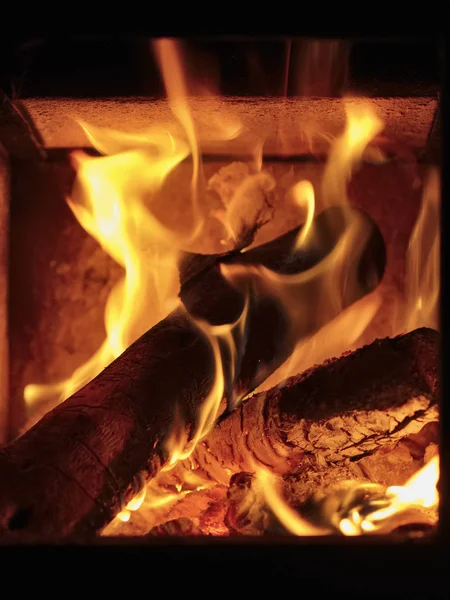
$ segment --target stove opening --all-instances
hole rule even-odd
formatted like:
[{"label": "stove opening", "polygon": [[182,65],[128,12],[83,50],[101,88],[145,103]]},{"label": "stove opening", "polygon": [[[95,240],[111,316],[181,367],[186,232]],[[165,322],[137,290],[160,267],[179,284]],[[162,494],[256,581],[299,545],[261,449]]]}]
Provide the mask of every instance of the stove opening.
[{"label": "stove opening", "polygon": [[[9,122],[22,132],[1,156],[1,220],[10,214],[8,275],[5,244],[2,260],[5,280],[9,278],[9,302],[1,332],[5,383],[9,343],[9,392],[1,397],[0,498],[0,540],[15,541],[101,536],[353,536],[390,535],[392,539],[431,536],[438,528],[440,343],[439,324],[440,260],[440,177],[436,146],[439,108],[436,86],[415,83],[415,90],[379,73],[368,82],[354,77],[362,63],[356,47],[346,40],[286,40],[226,51],[218,44],[162,38],[138,43],[144,65],[153,64],[145,95],[118,95],[106,76],[99,82],[82,74],[83,85],[100,86],[91,98],[72,92],[78,76],[57,79],[51,95],[51,69],[41,71],[48,47],[37,40],[36,68],[13,99],[5,96]],[[242,77],[243,66],[232,61],[244,55],[250,78]],[[219,90],[219,70],[234,72]]]}]

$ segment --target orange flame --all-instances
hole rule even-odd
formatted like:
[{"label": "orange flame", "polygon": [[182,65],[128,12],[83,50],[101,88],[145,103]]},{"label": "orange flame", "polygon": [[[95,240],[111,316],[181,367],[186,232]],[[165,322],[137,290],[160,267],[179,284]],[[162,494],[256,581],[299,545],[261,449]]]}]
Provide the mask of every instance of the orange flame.
[{"label": "orange flame", "polygon": [[419,327],[439,328],[439,320],[438,315],[440,287],[440,186],[439,175],[437,169],[431,169],[424,187],[421,209],[409,242],[407,257],[406,288],[406,311],[404,316],[399,318],[400,329],[407,332]]},{"label": "orange flame", "polygon": [[[24,393],[28,407],[54,396],[57,402],[66,398],[86,384],[142,334],[170,312],[177,304],[178,283],[177,262],[178,252],[175,233],[168,230],[156,219],[147,206],[148,198],[157,191],[166,176],[189,152],[183,140],[162,134],[150,140],[141,138],[141,149],[127,150],[130,139],[115,132],[90,130],[90,137],[95,142],[95,134],[100,133],[99,148],[104,150],[122,143],[124,149],[119,154],[97,158],[90,157],[80,152],[74,153],[73,158],[77,167],[77,179],[68,204],[80,224],[125,271],[125,276],[112,288],[105,310],[105,326],[107,337],[97,352],[68,379],[52,385],[27,385]],[[152,298],[152,307],[148,305],[148,298]],[[137,146],[137,137],[132,140]]]},{"label": "orange flame", "polygon": [[438,505],[439,499],[437,488],[439,477],[439,457],[435,456],[425,466],[412,476],[404,486],[391,486],[386,489],[386,497],[389,501],[387,506],[363,516],[357,511],[353,511],[349,518],[342,519],[339,525],[341,532],[348,536],[357,535],[361,533],[376,533],[387,520],[411,507],[416,507],[430,508]]},{"label": "orange flame", "polygon": [[[354,222],[346,227],[337,245],[329,255],[312,269],[294,276],[283,276],[267,271],[260,270],[266,282],[272,282],[273,293],[280,296],[290,315],[292,322],[298,324],[301,317],[297,301],[292,301],[287,290],[294,285],[306,285],[315,279],[321,278],[321,288],[317,298],[318,311],[332,310],[335,315],[326,325],[307,339],[301,338],[288,360],[259,387],[258,391],[266,390],[293,375],[327,359],[341,354],[353,347],[372,321],[381,305],[382,297],[379,291],[375,291],[344,310],[337,281],[343,280],[352,285],[348,278],[349,267],[360,254],[361,245],[365,240],[363,223]],[[384,127],[370,105],[351,99],[345,99],[347,121],[344,133],[332,142],[321,186],[322,203],[326,206],[348,204],[347,184],[353,170],[357,167],[368,144]],[[290,191],[295,203],[306,208],[305,225],[300,232],[295,245],[296,250],[308,244],[314,234],[312,225],[316,205],[314,189],[310,181],[301,181],[293,186]]]},{"label": "orange flame", "polygon": [[286,502],[281,493],[278,478],[266,468],[259,466],[255,466],[255,472],[263,491],[265,502],[283,526],[294,535],[301,536],[317,536],[326,535],[331,532],[327,529],[319,527],[311,523],[305,519]]},{"label": "orange flame", "polygon": [[[242,313],[234,323],[216,326],[211,326],[205,321],[193,319],[195,323],[204,334],[210,343],[214,359],[215,371],[212,388],[200,408],[196,430],[191,440],[187,442],[184,424],[178,415],[175,415],[175,424],[166,443],[166,449],[170,458],[162,470],[171,470],[178,461],[185,460],[191,455],[199,441],[208,434],[216,422],[220,405],[224,395],[225,379],[219,344],[220,340],[224,341],[229,350],[231,358],[231,377],[234,377],[236,353],[233,331],[239,329],[242,334],[247,318],[249,304],[247,295]],[[226,274],[226,270],[222,269],[222,273]]]},{"label": "orange flame", "polygon": [[187,138],[192,156],[193,166],[193,171],[191,183],[191,194],[194,219],[194,230],[193,235],[199,232],[195,230],[199,223],[198,191],[197,187],[200,174],[201,160],[200,152],[198,147],[195,127],[187,101],[188,96],[187,85],[182,66],[182,55],[179,43],[174,40],[166,39],[160,39],[153,42],[154,47],[166,88],[169,104],[173,113],[179,121],[183,128]]},{"label": "orange flame", "polygon": [[306,217],[302,228],[298,235],[295,246],[295,250],[297,250],[306,244],[310,233],[315,210],[315,198],[314,189],[310,181],[304,180],[293,186],[292,193],[296,204],[300,206],[306,206]]},{"label": "orange flame", "polygon": [[[394,486],[388,487],[384,495],[387,505],[380,509],[363,514],[356,509],[351,510],[349,516],[340,520],[338,526],[341,533],[347,536],[375,533],[382,528],[389,519],[411,507],[420,507],[429,508],[437,506],[439,499],[437,488],[439,477],[439,459],[436,455],[432,460],[408,480],[404,486]],[[266,504],[286,530],[297,536],[318,536],[330,534],[333,528],[324,526],[317,526],[304,518],[286,502],[280,490],[280,484],[278,478],[263,466],[255,466],[255,472],[256,476],[261,485]]]}]

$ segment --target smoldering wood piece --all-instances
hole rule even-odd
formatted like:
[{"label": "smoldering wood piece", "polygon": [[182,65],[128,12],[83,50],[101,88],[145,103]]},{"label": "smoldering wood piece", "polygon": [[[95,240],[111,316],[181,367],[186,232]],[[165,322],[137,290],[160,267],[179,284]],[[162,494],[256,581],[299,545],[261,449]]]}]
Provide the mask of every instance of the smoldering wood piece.
[{"label": "smoldering wood piece", "polygon": [[191,536],[204,535],[198,524],[198,519],[190,519],[186,517],[181,517],[181,518],[172,520],[155,527],[150,531],[149,536]]},{"label": "smoldering wood piece", "polygon": [[428,462],[437,451],[439,428],[437,421],[431,421],[420,429],[419,433],[410,434],[395,442],[387,442],[379,447],[369,455],[363,457],[356,461],[348,460],[335,464],[323,466],[315,458],[311,457],[307,468],[284,476],[284,490],[286,497],[291,505],[299,505],[305,503],[312,495],[317,499],[323,499],[332,488],[345,481],[355,481],[376,483],[386,487],[403,485],[421,468]]},{"label": "smoldering wood piece", "polygon": [[[301,516],[312,524],[324,528],[329,528],[333,511],[356,486],[376,483],[384,487],[404,485],[408,479],[429,461],[438,441],[438,422],[430,422],[422,428],[419,433],[407,436],[399,442],[378,448],[370,457],[372,465],[379,464],[380,470],[366,470],[365,458],[355,462],[348,461],[344,464],[321,466],[312,459],[307,469],[301,469],[297,472],[285,475],[280,482],[283,496],[287,504],[298,511]],[[227,495],[228,505],[224,521],[232,534],[247,535],[258,535],[287,533],[286,529],[267,505],[261,483],[255,473],[241,472],[232,476]],[[389,519],[380,533],[387,533],[403,527],[413,532],[418,525],[424,525],[426,529],[437,523],[436,509],[423,509],[419,507],[410,507],[393,519]]]},{"label": "smoldering wood piece", "polygon": [[[325,526],[320,507],[326,498],[339,498],[338,493],[344,494],[356,484],[375,483],[385,487],[404,485],[410,477],[426,464],[436,452],[439,435],[439,423],[435,421],[424,425],[419,433],[406,436],[399,441],[382,446],[370,455],[354,462],[347,460],[343,464],[321,465],[311,456],[307,468],[285,475],[280,482],[281,492],[287,503],[313,524]],[[232,475],[225,498],[220,495],[205,508],[202,496],[205,492],[195,492],[190,497],[190,504],[185,506],[182,500],[168,515],[168,521],[153,528],[152,535],[187,535],[190,528],[182,523],[195,524],[195,535],[207,535],[212,533],[222,535],[259,535],[287,533],[267,504],[261,484],[254,473],[242,472]],[[402,513],[394,520],[386,524],[389,533],[400,527],[398,534],[413,533],[422,527],[425,531],[436,524],[437,515],[434,509],[413,508]],[[209,491],[209,497],[213,499],[213,491],[224,489],[219,485]],[[126,531],[126,525],[122,523],[122,530]]]},{"label": "smoldering wood piece", "polygon": [[[307,501],[312,496],[319,500],[343,482],[377,483],[384,486],[402,485],[436,453],[439,434],[437,421],[438,367],[439,335],[431,329],[419,329],[394,339],[379,340],[366,347],[308,371],[263,394],[257,394],[219,424],[197,448],[191,458],[166,474],[166,484],[183,482],[183,473],[197,467],[193,472],[230,487],[225,508],[222,498],[209,508],[215,527],[219,528],[216,512],[227,516],[224,522],[230,531],[250,535],[259,535],[269,529],[279,532],[279,524],[274,527],[260,488],[253,475],[256,459],[283,474],[285,497],[290,505],[297,506]],[[199,517],[192,509],[196,499],[193,494],[187,513],[181,501],[177,508],[176,517]],[[311,450],[303,450],[309,432],[313,432]],[[358,436],[356,443],[349,438],[349,431]],[[318,430],[324,434],[320,442],[314,432]],[[283,394],[293,396],[283,403]],[[291,439],[304,440],[301,445]],[[247,466],[248,472],[242,472],[242,466]],[[201,525],[203,532],[209,527]]]},{"label": "smoldering wood piece", "polygon": [[190,460],[192,465],[223,484],[228,482],[230,472],[253,471],[255,460],[282,474],[307,468],[311,456],[319,465],[340,464],[349,459],[357,460],[386,444],[418,431],[428,422],[436,420],[439,371],[439,333],[427,328],[422,328],[398,337],[378,340],[356,351],[328,361],[288,380],[266,392],[255,395],[245,402],[232,414],[220,422],[204,441],[198,445]]},{"label": "smoldering wood piece", "polygon": [[253,473],[246,472],[243,472],[233,475],[230,481],[230,486],[227,494],[228,506],[224,521],[231,533],[238,533],[242,535],[263,535],[276,521],[266,503],[262,488],[258,480]]},{"label": "smoldering wood piece", "polygon": [[[168,459],[167,440],[172,431],[176,412],[181,416],[188,442],[192,439],[200,419],[199,409],[212,387],[215,369],[210,343],[183,309],[178,309],[145,334],[89,384],[44,417],[20,438],[0,451],[0,533],[12,540],[91,535],[101,530],[137,492],[142,482],[155,476]],[[230,352],[222,344],[221,349],[225,378],[225,400],[244,395],[253,389],[288,357],[297,341],[287,321],[287,316],[280,302],[249,276],[243,275],[240,282],[248,296],[248,312],[244,336],[236,335],[235,369],[231,368]],[[325,240],[322,253],[317,249],[316,260],[321,260],[337,243],[350,218],[368,226],[359,261],[351,261],[351,277],[358,283],[348,295],[347,280],[343,278],[339,291],[348,304],[372,290],[384,271],[384,247],[382,238],[373,223],[358,210],[346,208],[332,214],[342,217],[329,228],[328,216],[324,212],[313,221],[320,240]],[[189,312],[213,325],[232,323],[238,319],[245,305],[245,294],[222,277],[219,264],[182,288],[181,299]],[[291,246],[285,255],[275,242],[271,248],[280,255],[265,260],[283,273],[283,265],[289,263],[289,272],[297,272]],[[331,308],[322,314],[323,322],[311,319],[311,327],[319,326],[336,315]],[[298,253],[298,272],[311,263]],[[250,250],[244,260],[252,260]]]}]

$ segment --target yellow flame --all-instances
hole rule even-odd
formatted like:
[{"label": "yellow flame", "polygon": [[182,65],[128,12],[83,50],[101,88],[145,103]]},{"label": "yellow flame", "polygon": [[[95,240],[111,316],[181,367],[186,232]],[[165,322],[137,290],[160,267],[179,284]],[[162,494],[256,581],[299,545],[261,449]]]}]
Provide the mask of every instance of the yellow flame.
[{"label": "yellow flame", "polygon": [[315,526],[305,519],[286,502],[282,495],[278,478],[266,468],[261,466],[255,466],[255,472],[256,476],[261,485],[265,501],[273,513],[286,529],[295,535],[300,536],[319,536],[329,534],[329,530]]},{"label": "yellow flame", "polygon": [[[265,390],[268,381],[272,387],[305,367],[302,358],[306,359],[311,367],[319,356],[324,360],[333,356],[336,349],[348,350],[348,346],[358,338],[369,324],[380,305],[381,300],[378,294],[373,294],[343,312],[344,292],[358,285],[356,280],[357,274],[353,266],[360,256],[369,234],[366,221],[355,212],[353,220],[347,224],[333,249],[322,260],[306,271],[291,275],[278,273],[263,266],[253,266],[228,264],[223,266],[229,277],[251,276],[258,285],[280,301],[289,317],[290,325],[293,333],[299,332],[299,341],[291,357],[262,385]],[[329,323],[314,334],[312,338],[306,339],[302,332],[309,331],[311,316],[323,315],[323,321]],[[308,308],[304,304],[312,302],[316,310],[311,310],[311,303]],[[310,345],[311,339],[315,342]]]},{"label": "yellow flame", "polygon": [[[308,338],[301,337],[291,356],[274,374],[270,376],[260,389],[266,389],[305,369],[357,346],[359,340],[372,322],[383,300],[378,290],[363,298],[343,311],[342,293],[345,288],[339,282],[345,281],[347,288],[355,283],[348,279],[349,268],[354,260],[358,259],[366,239],[363,222],[354,222],[345,226],[341,237],[332,252],[313,268],[294,276],[281,276],[267,271],[262,274],[265,281],[272,283],[274,293],[279,296],[288,310],[293,327],[304,327],[301,307],[298,302],[298,295],[289,296],[289,288],[312,285],[314,281],[322,281],[313,301],[317,303],[317,312],[329,314],[328,324]],[[379,119],[370,105],[360,101],[347,99],[344,104],[347,118],[344,132],[332,142],[321,185],[322,205],[344,205],[348,203],[347,184],[352,172],[358,164],[368,144],[383,129],[383,122]],[[314,238],[313,220],[316,208],[315,193],[311,182],[304,180],[294,185],[290,190],[297,204],[306,207],[306,221],[297,238],[295,249],[297,250]]]},{"label": "yellow flame", "polygon": [[358,165],[362,158],[364,151],[371,140],[382,131],[384,125],[371,106],[359,100],[346,99],[344,104],[347,118],[345,132],[332,143],[322,182],[323,198],[327,205],[348,203],[347,192],[347,184],[352,172]]},{"label": "yellow flame", "polygon": [[359,535],[361,531],[365,533],[373,533],[380,529],[387,520],[411,507],[418,507],[429,508],[437,506],[439,502],[437,487],[439,479],[439,457],[435,455],[425,466],[412,476],[404,486],[389,486],[386,491],[386,496],[389,500],[389,504],[385,507],[371,513],[364,517],[356,511],[352,512],[351,517],[342,520],[339,525],[342,533],[346,535]]},{"label": "yellow flame", "polygon": [[[236,358],[236,348],[233,335],[237,328],[242,336],[245,327],[249,303],[247,294],[242,312],[238,319],[233,323],[215,326],[199,319],[193,319],[197,326],[204,334],[211,346],[215,369],[212,387],[206,398],[202,403],[200,407],[195,431],[191,439],[187,441],[187,434],[185,428],[185,424],[178,413],[175,414],[174,425],[168,438],[166,444],[169,459],[164,467],[163,471],[172,469],[178,462],[186,459],[191,455],[199,441],[208,434],[216,422],[221,402],[224,396],[225,382],[225,376],[219,343],[221,339],[227,345],[231,359],[231,378],[234,378]],[[226,269],[222,267],[222,272],[226,275]]]},{"label": "yellow flame", "polygon": [[299,181],[292,189],[292,192],[295,203],[301,207],[306,207],[306,217],[303,226],[298,235],[296,240],[295,247],[296,250],[303,246],[306,242],[310,233],[315,210],[315,197],[313,185],[309,180]]},{"label": "yellow flame", "polygon": [[[200,475],[189,470],[183,469],[176,474],[179,481],[174,484],[172,480],[168,482],[164,480],[165,475],[164,471],[159,473],[156,478],[147,483],[133,499],[127,504],[125,508],[116,515],[116,519],[126,523],[131,519],[132,513],[137,511],[142,508],[153,511],[162,507],[166,507],[169,509],[178,502],[182,500],[191,493],[213,487],[215,485],[213,481],[207,479],[205,475]],[[175,492],[171,491],[175,487]]]},{"label": "yellow flame", "polygon": [[358,341],[367,329],[377,313],[382,303],[382,296],[377,290],[362,298],[340,313],[311,336],[299,341],[291,355],[280,368],[267,378],[257,390],[262,392],[271,388],[295,374],[299,373],[324,362],[330,358],[339,356],[345,352],[356,349],[360,345]]},{"label": "yellow flame", "polygon": [[[436,171],[432,171],[425,188],[422,206],[409,246],[406,286],[406,293],[409,309],[405,318],[403,313],[402,328],[395,333],[421,326],[437,327],[437,310],[439,291],[439,183]],[[382,295],[376,291],[342,312],[309,339],[300,341],[293,354],[279,370],[266,380],[260,389],[267,389],[292,375],[352,348],[370,324],[382,302]],[[374,114],[371,108],[360,104],[346,103],[347,125],[343,135],[332,144],[322,183],[322,193],[325,204],[343,204],[347,202],[347,182],[352,171],[361,159],[364,151],[371,139],[381,131],[383,124]],[[417,505],[425,507],[435,506],[438,502],[436,486],[439,475],[438,460],[437,456],[404,486],[389,488],[386,493],[391,500],[388,507],[365,517],[354,511],[349,519],[344,519],[338,524],[343,535],[357,535],[376,531],[386,519],[410,506]],[[289,506],[279,492],[277,478],[269,472],[258,468],[256,472],[264,487],[266,502],[285,528],[296,535],[321,535],[324,531],[312,532],[311,525]],[[268,272],[263,274],[265,281],[276,281],[276,289],[280,290],[281,282],[288,285],[310,280],[328,268],[327,260],[335,266],[334,273],[343,274],[337,267],[352,239],[347,230],[330,256],[308,272],[293,276],[282,276]],[[293,190],[298,203],[307,207],[306,234],[301,233],[297,241],[297,249],[308,239],[314,206],[314,190],[309,182],[300,182]],[[324,282],[322,293],[337,294],[336,277],[332,275]],[[299,203],[298,194],[303,192],[303,200]]]},{"label": "yellow flame", "polygon": [[[342,534],[349,536],[361,535],[367,533],[376,533],[392,517],[412,507],[418,507],[429,508],[437,506],[439,499],[437,488],[439,477],[439,458],[436,456],[418,472],[412,476],[404,486],[392,486],[386,489],[385,497],[389,502],[387,506],[367,514],[362,514],[356,509],[352,510],[349,517],[343,518],[339,523],[339,528]],[[325,535],[331,533],[331,528],[317,526],[304,518],[286,502],[280,490],[280,480],[266,468],[261,466],[254,467],[256,476],[261,485],[266,504],[286,530],[297,536],[312,536]]]},{"label": "yellow flame", "polygon": [[400,330],[407,332],[419,327],[439,328],[440,265],[440,182],[438,170],[433,168],[429,173],[424,186],[421,209],[410,239],[407,253],[406,286],[405,291],[407,306],[397,323]]},{"label": "yellow flame", "polygon": [[219,338],[212,335],[209,339],[214,360],[215,370],[212,387],[207,397],[203,403],[200,409],[199,421],[193,437],[188,441],[185,429],[185,423],[179,418],[174,418],[174,425],[166,443],[166,448],[169,458],[162,470],[167,470],[173,468],[176,463],[187,458],[191,455],[200,439],[209,432],[215,422],[217,416],[220,403],[223,397],[224,389],[224,374],[219,345]]},{"label": "yellow flame", "polygon": [[[180,122],[185,138],[172,128],[153,127],[143,134],[126,133],[80,124],[95,148],[106,156],[92,157],[76,151],[73,158],[77,171],[76,181],[68,204],[80,224],[125,271],[124,278],[116,284],[109,296],[105,310],[106,339],[97,352],[68,379],[52,385],[28,385],[24,391],[28,406],[51,398],[58,402],[71,395],[94,377],[138,337],[179,305],[177,260],[180,246],[192,240],[202,230],[203,223],[198,204],[201,162],[194,123],[187,103],[187,86],[182,69],[179,45],[172,40],[158,40],[154,45],[164,79],[172,110]],[[224,375],[219,343],[226,342],[231,358],[231,377],[233,377],[237,357],[233,334],[237,331],[243,336],[248,309],[248,298],[237,322],[214,328],[201,321],[195,323],[210,342],[215,368],[211,391],[201,405],[194,434],[187,441],[183,426],[176,414],[173,430],[167,442],[168,468],[191,454],[197,443],[214,425],[224,393]],[[191,185],[191,200],[194,223],[189,237],[168,229],[151,212],[152,199],[169,173],[190,153],[193,160],[193,173]],[[148,494],[148,487],[139,492],[119,514],[119,519],[128,520],[132,511],[138,510],[142,504],[157,506],[176,498],[177,494],[162,492]],[[266,174],[257,175],[238,192],[237,199],[249,202],[253,189],[271,187],[275,183]],[[238,121],[229,122],[222,133],[232,138],[239,134]],[[227,220],[240,219],[238,201],[234,200]]]},{"label": "yellow flame", "polygon": [[[174,232],[168,230],[157,220],[148,208],[149,197],[158,190],[165,177],[187,154],[188,148],[181,140],[177,145],[173,139],[169,146],[170,154],[166,155],[167,146],[160,147],[160,157],[150,160],[145,149],[131,150],[112,156],[94,158],[81,153],[74,153],[74,160],[78,167],[76,184],[68,204],[80,224],[125,271],[125,276],[112,289],[105,308],[105,326],[107,337],[99,350],[68,379],[52,385],[28,385],[23,392],[28,405],[54,397],[57,402],[65,399],[88,382],[141,335],[172,310],[177,304],[178,283],[177,262],[178,251]],[[103,141],[107,136],[106,132],[102,132]],[[163,136],[164,145],[168,138]]]},{"label": "yellow flame", "polygon": [[192,202],[194,221],[193,235],[198,234],[200,222],[199,217],[198,190],[199,179],[201,172],[201,159],[194,122],[188,104],[188,91],[183,69],[180,43],[172,39],[165,38],[153,41],[153,46],[158,60],[165,84],[168,100],[172,111],[182,125],[189,144],[193,163],[193,170],[191,184]]}]

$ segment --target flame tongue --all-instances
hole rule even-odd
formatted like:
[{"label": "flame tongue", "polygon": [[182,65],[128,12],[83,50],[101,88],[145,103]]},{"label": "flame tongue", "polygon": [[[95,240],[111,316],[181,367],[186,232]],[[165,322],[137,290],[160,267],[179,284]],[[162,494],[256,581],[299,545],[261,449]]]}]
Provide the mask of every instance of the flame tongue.
[{"label": "flame tongue", "polygon": [[[312,499],[308,510],[308,514],[314,514],[314,521],[304,517],[287,503],[280,491],[278,478],[261,465],[255,465],[254,469],[266,503],[282,526],[291,533],[298,536],[323,535],[336,531],[348,536],[353,536],[389,532],[404,524],[421,522],[429,524],[434,521],[427,515],[419,511],[423,509],[437,507],[439,499],[437,491],[437,485],[439,477],[439,460],[436,456],[414,475],[410,479],[404,486],[393,486],[386,488],[379,484],[354,482],[344,482],[335,490],[319,501]],[[403,522],[402,517],[406,514],[407,518]]]},{"label": "flame tongue", "polygon": [[338,513],[333,514],[333,518],[341,532],[347,535],[360,535],[366,533],[375,533],[389,527],[392,522],[391,529],[395,526],[396,520],[402,513],[412,508],[431,508],[437,506],[439,499],[437,488],[439,476],[439,458],[436,456],[424,467],[411,477],[409,481],[403,486],[391,486],[384,491],[382,486],[367,486],[355,485],[353,497],[347,499],[344,512],[348,513],[339,520]]},{"label": "flame tongue", "polygon": [[432,169],[428,175],[424,188],[421,210],[409,242],[407,257],[406,290],[406,310],[404,315],[399,316],[400,325],[406,331],[421,327],[438,328],[439,324],[438,314],[440,285],[440,237],[439,233],[440,205],[440,189],[439,176],[436,169]]},{"label": "flame tongue", "polygon": [[[176,233],[167,229],[149,210],[148,203],[167,175],[186,155],[188,151],[185,142],[161,136],[161,145],[152,139],[153,147],[158,157],[150,161],[145,146],[140,150],[128,150],[113,156],[93,158],[81,153],[74,153],[73,159],[78,168],[76,182],[68,204],[81,225],[125,271],[125,276],[113,288],[108,299],[105,311],[105,326],[107,338],[97,352],[68,379],[53,385],[28,385],[25,390],[25,398],[28,404],[34,404],[52,397],[59,401],[65,399],[93,378],[136,339],[169,313],[177,304],[178,282]],[[100,147],[108,147],[108,136],[102,131]],[[112,145],[118,145],[117,132],[112,133]],[[130,142],[125,135],[124,146]],[[149,307],[149,297],[153,301]]]}]

